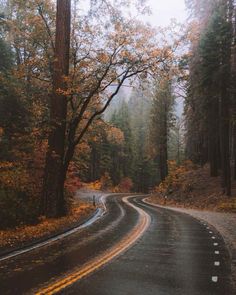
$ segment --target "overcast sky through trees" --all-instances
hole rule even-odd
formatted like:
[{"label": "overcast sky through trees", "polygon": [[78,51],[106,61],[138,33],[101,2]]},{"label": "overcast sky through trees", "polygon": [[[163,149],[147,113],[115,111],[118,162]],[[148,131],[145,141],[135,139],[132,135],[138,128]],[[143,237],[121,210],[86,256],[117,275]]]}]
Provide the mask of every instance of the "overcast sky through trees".
[{"label": "overcast sky through trees", "polygon": [[175,18],[178,22],[183,22],[186,18],[186,12],[184,0],[149,0],[147,3],[149,6],[152,13],[150,16],[145,16],[144,19],[154,26],[166,26],[170,24],[171,19]]}]

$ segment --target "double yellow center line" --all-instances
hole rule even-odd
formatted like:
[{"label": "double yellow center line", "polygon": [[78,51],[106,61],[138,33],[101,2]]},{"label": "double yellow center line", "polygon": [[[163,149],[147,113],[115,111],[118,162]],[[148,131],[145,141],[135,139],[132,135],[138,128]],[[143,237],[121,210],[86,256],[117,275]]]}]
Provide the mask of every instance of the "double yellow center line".
[{"label": "double yellow center line", "polygon": [[129,197],[124,197],[123,201],[136,210],[139,214],[139,219],[137,224],[134,229],[130,232],[118,243],[114,246],[109,249],[104,253],[100,255],[94,259],[90,261],[80,268],[71,273],[67,276],[56,281],[50,285],[40,290],[34,294],[39,295],[48,294],[46,295],[54,294],[71,285],[77,281],[81,279],[95,271],[122,253],[134,244],[143,234],[149,226],[150,222],[150,217],[145,211],[138,207],[128,202]]}]

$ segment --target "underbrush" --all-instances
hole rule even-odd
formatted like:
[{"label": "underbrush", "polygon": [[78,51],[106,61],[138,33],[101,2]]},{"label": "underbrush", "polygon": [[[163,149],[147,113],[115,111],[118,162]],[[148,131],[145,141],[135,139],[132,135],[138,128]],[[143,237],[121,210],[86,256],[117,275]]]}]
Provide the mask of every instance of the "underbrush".
[{"label": "underbrush", "polygon": [[8,228],[9,227],[14,227],[23,224],[33,224],[38,222],[39,210],[39,203],[37,199],[29,196],[26,192],[12,190],[12,189],[1,188],[0,191],[0,229]]},{"label": "underbrush", "polygon": [[221,186],[221,177],[210,177],[209,166],[200,167],[193,164],[189,161],[184,163],[181,167],[175,164],[172,160],[169,164],[169,174],[165,181],[160,184],[154,191],[151,197],[152,201],[161,205],[165,205],[174,206],[197,209],[230,212],[236,212],[236,182],[232,181],[232,197],[229,197],[223,194]]},{"label": "underbrush", "polygon": [[60,231],[68,229],[93,212],[94,208],[91,204],[84,203],[76,207],[71,208],[70,215],[64,217],[58,218],[52,218],[48,219],[44,217],[40,217],[38,220],[38,224],[34,225],[23,225],[10,229],[0,230],[0,248],[8,248],[23,244],[32,240],[38,239],[49,236],[52,234],[56,234]]}]

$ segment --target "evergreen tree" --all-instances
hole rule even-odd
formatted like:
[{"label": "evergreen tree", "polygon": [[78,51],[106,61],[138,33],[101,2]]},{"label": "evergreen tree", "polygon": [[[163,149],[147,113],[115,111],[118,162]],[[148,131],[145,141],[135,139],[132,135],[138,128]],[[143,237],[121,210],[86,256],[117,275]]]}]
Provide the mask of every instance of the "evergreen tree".
[{"label": "evergreen tree", "polygon": [[122,151],[122,158],[120,159],[121,163],[122,175],[123,177],[127,177],[130,176],[131,172],[132,158],[132,136],[130,122],[130,115],[128,107],[128,104],[124,101],[123,101],[119,109],[113,113],[113,114],[111,118],[110,123],[121,130],[123,132],[124,136],[124,143]]},{"label": "evergreen tree", "polygon": [[231,63],[232,46],[233,41],[232,36],[233,6],[233,2],[229,0],[222,0],[215,2],[209,1],[208,6],[208,10],[210,14],[201,13],[201,9],[196,9],[195,1],[191,1],[196,12],[198,12],[197,16],[201,22],[204,18],[203,24],[200,28],[199,39],[193,43],[192,52],[192,56],[190,60],[190,74],[185,112],[187,124],[187,148],[188,156],[195,161],[202,164],[209,162],[210,164],[211,176],[217,176],[219,168],[221,169],[222,183],[223,190],[229,195],[231,194],[230,152],[231,116],[232,105],[230,98],[230,82],[232,78]]},{"label": "evergreen tree", "polygon": [[155,160],[157,164],[159,169],[160,181],[164,180],[168,174],[168,139],[170,127],[173,117],[173,111],[174,99],[172,93],[171,86],[171,82],[169,78],[163,78],[155,84],[155,88],[154,93],[151,114],[151,126],[150,124],[151,140],[155,156]]}]

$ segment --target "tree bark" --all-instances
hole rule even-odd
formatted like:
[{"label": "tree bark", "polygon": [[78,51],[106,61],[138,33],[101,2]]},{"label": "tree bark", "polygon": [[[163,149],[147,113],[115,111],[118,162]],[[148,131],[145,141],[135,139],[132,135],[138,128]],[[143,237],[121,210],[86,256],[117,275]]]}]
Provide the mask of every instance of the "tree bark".
[{"label": "tree bark", "polygon": [[219,132],[219,98],[213,95],[209,106],[208,131],[209,145],[208,150],[209,156],[208,156],[210,163],[210,174],[213,178],[218,176],[218,152]]},{"label": "tree bark", "polygon": [[163,100],[162,102],[163,106],[162,115],[161,113],[162,119],[161,125],[160,127],[161,131],[160,138],[160,154],[159,158],[160,172],[160,177],[161,181],[164,181],[168,174],[168,130],[168,109],[165,101]]},{"label": "tree bark", "polygon": [[232,111],[233,114],[232,115],[233,123],[232,121],[233,129],[233,149],[234,169],[234,180],[236,180],[236,89],[235,85],[236,77],[236,7],[233,7],[233,37],[232,56],[232,81],[231,81],[233,93],[232,98],[233,103],[232,106],[233,110]]},{"label": "tree bark", "polygon": [[222,172],[222,188],[224,189],[224,193],[226,193],[229,197],[231,194],[231,179],[230,158],[229,133],[230,128],[229,107],[230,100],[229,98],[229,94],[227,90],[227,80],[226,82],[227,77],[222,77],[221,94],[220,112],[221,118],[221,126],[220,130],[221,134],[221,150]]},{"label": "tree bark", "polygon": [[71,4],[71,0],[57,0],[56,32],[55,51],[55,58],[53,66],[53,89],[50,101],[50,131],[48,141],[48,147],[46,159],[43,196],[43,211],[46,216],[50,217],[63,216],[66,212],[66,207],[64,195],[64,185],[66,177],[66,171],[63,164],[65,149],[65,140],[67,111],[67,99],[63,92],[67,89],[67,85],[65,81],[65,77],[68,76],[69,70],[69,58],[70,40]]}]

